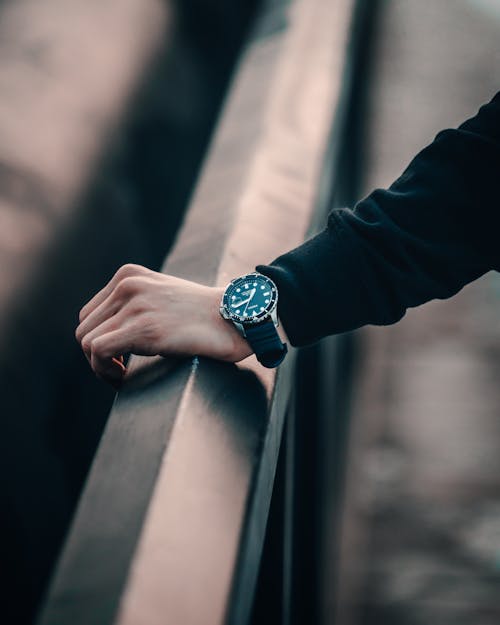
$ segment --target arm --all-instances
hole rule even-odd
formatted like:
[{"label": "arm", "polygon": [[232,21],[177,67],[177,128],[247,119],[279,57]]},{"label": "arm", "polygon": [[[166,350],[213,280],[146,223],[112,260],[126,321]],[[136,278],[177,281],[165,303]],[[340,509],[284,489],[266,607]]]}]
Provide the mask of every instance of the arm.
[{"label": "arm", "polygon": [[276,281],[280,293],[279,314],[293,345],[304,345],[327,335],[353,329],[366,324],[391,324],[400,319],[407,309],[435,298],[447,298],[489,270],[499,268],[500,250],[498,235],[500,217],[500,93],[475,116],[456,129],[441,132],[432,143],[416,156],[404,173],[388,190],[376,190],[351,210],[335,210],[330,213],[326,229],[299,247],[281,256],[268,265],[261,265],[256,268]]},{"label": "arm", "polygon": [[[434,298],[446,298],[487,271],[500,268],[500,246],[497,241],[500,222],[500,93],[475,116],[456,129],[441,132],[432,144],[418,154],[400,178],[387,190],[376,190],[352,210],[332,210],[323,232],[267,265],[259,265],[257,269],[274,280],[279,290],[278,312],[290,341],[293,345],[304,345],[327,335],[352,329],[365,324],[390,324],[401,318],[407,309]],[[115,384],[120,382],[124,369],[111,359],[127,352],[146,355],[167,354],[203,355],[238,362],[253,351],[231,324],[220,317],[218,309],[222,291],[151,271],[135,265],[125,265],[82,310],[76,335],[94,371]]]}]

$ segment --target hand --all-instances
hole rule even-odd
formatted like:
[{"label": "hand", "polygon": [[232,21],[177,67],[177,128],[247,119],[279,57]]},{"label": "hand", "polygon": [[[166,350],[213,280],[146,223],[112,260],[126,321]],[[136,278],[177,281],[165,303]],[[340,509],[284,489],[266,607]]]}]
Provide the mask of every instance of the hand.
[{"label": "hand", "polygon": [[201,355],[232,362],[240,361],[252,353],[251,348],[230,322],[222,318],[219,313],[219,306],[224,289],[205,286],[153,271],[141,266],[128,264],[121,267],[107,285],[84,306],[80,313],[80,323],[76,331],[76,336],[92,368],[97,375],[116,385],[120,383],[125,372],[121,358],[122,354],[129,353],[145,355]]}]

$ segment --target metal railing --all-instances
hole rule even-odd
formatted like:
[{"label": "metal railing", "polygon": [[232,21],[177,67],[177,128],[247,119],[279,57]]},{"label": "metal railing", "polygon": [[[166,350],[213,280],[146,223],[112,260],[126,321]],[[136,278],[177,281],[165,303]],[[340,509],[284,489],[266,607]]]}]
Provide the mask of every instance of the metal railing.
[{"label": "metal railing", "polygon": [[113,390],[95,380],[73,336],[79,309],[124,262],[142,263],[157,270],[171,245],[188,202],[238,54],[258,0],[107,0],[103,2],[53,0],[24,0],[20,2],[0,2],[0,89],[2,93],[0,108],[0,376],[1,415],[0,598],[3,623],[31,624],[67,531],[114,398]]},{"label": "metal railing", "polygon": [[[339,388],[325,374],[337,375],[324,365],[335,361],[344,343],[335,341],[326,358],[316,347],[299,355],[293,349],[278,371],[263,369],[252,356],[236,365],[202,359],[130,359],[128,380],[116,399],[38,622],[42,625],[202,625],[318,622],[317,591],[310,552],[318,548],[317,453],[321,446],[309,423],[339,401]],[[180,277],[217,286],[300,243],[322,220],[330,203],[346,136],[353,60],[359,36],[356,24],[364,3],[351,0],[276,0],[265,5],[243,55],[183,226],[162,270]]]}]

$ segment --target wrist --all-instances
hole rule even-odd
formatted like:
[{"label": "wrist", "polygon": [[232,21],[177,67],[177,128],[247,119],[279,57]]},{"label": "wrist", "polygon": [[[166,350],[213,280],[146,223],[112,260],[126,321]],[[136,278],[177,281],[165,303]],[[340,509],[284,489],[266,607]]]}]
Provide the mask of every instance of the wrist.
[{"label": "wrist", "polygon": [[220,313],[220,309],[221,301],[225,291],[225,287],[213,287],[213,301],[212,312],[215,326],[217,330],[217,335],[221,337],[221,346],[224,345],[225,349],[218,357],[226,361],[233,362],[237,362],[251,355],[253,351],[249,344],[236,328],[231,321],[223,318]]},{"label": "wrist", "polygon": [[284,331],[280,334],[277,313],[278,292],[275,283],[268,277],[255,271],[233,279],[224,290],[220,305],[220,314],[223,319],[230,323],[233,327],[246,341],[249,347],[263,366],[273,368],[279,365],[283,360],[287,352],[286,337]]}]

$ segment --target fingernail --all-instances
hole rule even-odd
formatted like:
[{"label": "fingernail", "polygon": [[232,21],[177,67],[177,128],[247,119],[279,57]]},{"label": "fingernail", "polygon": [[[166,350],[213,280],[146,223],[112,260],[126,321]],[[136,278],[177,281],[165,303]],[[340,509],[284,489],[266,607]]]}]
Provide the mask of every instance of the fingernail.
[{"label": "fingernail", "polygon": [[114,357],[110,360],[121,369],[120,370],[124,373],[126,372],[126,368],[124,364],[123,363],[123,355],[122,357],[121,355],[120,360]]}]

